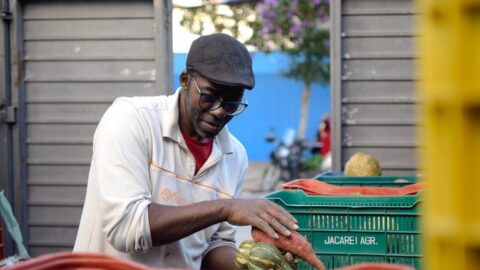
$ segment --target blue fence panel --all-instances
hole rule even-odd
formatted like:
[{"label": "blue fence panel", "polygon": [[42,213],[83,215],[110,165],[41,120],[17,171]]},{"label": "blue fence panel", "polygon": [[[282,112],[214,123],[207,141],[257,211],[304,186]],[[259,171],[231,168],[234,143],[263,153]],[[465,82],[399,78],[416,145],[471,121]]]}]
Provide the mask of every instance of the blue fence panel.
[{"label": "blue fence panel", "polygon": [[[302,82],[288,79],[280,75],[280,71],[288,66],[288,57],[280,53],[265,54],[257,52],[252,54],[253,60],[253,66],[256,78],[256,84],[254,89],[250,91],[245,91],[249,102],[248,108],[241,114],[233,119],[228,125],[229,129],[244,145],[251,161],[267,161],[274,146],[265,141],[265,137],[273,127],[277,136],[282,137],[285,131],[289,128],[297,129],[299,124],[301,99],[304,86]],[[330,87],[316,85],[311,85],[311,93],[307,129],[307,139],[313,140],[319,123],[325,114],[330,114]],[[174,54],[174,86],[179,87],[178,76],[185,67],[186,54]]]}]

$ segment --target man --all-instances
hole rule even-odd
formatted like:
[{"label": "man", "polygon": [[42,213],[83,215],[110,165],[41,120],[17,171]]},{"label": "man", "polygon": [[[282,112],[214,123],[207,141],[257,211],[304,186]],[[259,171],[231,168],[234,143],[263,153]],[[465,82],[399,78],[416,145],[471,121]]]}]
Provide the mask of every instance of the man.
[{"label": "man", "polygon": [[235,250],[234,225],[251,225],[261,229],[273,237],[278,237],[278,233],[287,235],[298,227],[294,218],[282,208],[264,199],[238,199],[248,163],[245,150],[238,140],[230,133],[225,125],[247,107],[247,99],[244,94],[244,88],[251,90],[254,86],[251,58],[244,45],[224,33],[200,37],[192,44],[187,58],[186,69],[179,77],[181,87],[171,96],[118,98],[107,111],[100,122],[94,137],[93,154],[85,203],[74,250],[106,253],[156,267],[223,269],[235,269],[233,261]]}]

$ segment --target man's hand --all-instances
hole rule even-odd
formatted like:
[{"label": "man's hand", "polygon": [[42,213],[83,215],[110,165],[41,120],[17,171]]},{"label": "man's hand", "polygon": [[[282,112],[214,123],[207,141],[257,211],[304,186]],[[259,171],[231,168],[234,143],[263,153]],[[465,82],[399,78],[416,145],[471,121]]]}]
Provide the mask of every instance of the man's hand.
[{"label": "man's hand", "polygon": [[240,226],[249,225],[256,227],[267,233],[270,236],[276,239],[278,238],[278,232],[286,236],[290,235],[290,230],[297,230],[298,227],[296,219],[284,209],[276,204],[265,199],[231,199],[225,200],[226,204],[227,221],[231,224]]}]

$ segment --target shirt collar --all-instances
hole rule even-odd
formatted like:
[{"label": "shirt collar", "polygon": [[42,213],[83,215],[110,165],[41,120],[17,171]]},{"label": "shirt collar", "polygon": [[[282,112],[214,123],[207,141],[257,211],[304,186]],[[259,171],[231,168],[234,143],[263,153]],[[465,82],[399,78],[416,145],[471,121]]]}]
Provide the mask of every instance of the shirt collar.
[{"label": "shirt collar", "polygon": [[[175,141],[180,144],[186,145],[185,141],[180,131],[178,122],[179,118],[179,100],[181,88],[177,88],[174,94],[168,96],[165,104],[166,106],[164,113],[161,114],[161,125],[163,133],[163,137],[167,137]],[[214,139],[212,152],[217,148],[224,154],[229,154],[233,153],[232,139],[229,132],[227,126],[224,127],[217,135]]]}]

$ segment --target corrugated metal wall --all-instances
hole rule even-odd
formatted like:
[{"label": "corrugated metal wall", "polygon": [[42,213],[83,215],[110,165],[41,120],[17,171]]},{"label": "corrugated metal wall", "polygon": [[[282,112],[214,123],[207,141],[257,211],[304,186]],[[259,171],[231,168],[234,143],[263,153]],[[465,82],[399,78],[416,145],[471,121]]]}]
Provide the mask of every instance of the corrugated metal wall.
[{"label": "corrugated metal wall", "polygon": [[93,134],[100,117],[117,96],[156,95],[164,93],[171,85],[171,55],[157,55],[163,53],[159,48],[168,48],[168,31],[158,31],[169,27],[167,18],[158,10],[165,10],[164,1],[131,0],[127,1],[104,0],[100,1],[25,1],[22,6],[24,82],[26,118],[26,181],[28,196],[27,237],[27,245],[32,256],[71,249],[75,239],[84,199],[90,161]]},{"label": "corrugated metal wall", "polygon": [[414,82],[416,80],[414,68],[415,55],[414,50],[414,26],[416,14],[412,0],[345,0],[341,1],[332,1],[333,35],[333,84],[334,143],[334,170],[340,170],[353,153],[361,151],[372,154],[380,161],[384,175],[408,175],[416,172],[416,137],[415,133],[417,121],[416,116],[416,96]]}]

